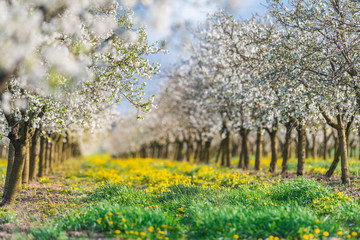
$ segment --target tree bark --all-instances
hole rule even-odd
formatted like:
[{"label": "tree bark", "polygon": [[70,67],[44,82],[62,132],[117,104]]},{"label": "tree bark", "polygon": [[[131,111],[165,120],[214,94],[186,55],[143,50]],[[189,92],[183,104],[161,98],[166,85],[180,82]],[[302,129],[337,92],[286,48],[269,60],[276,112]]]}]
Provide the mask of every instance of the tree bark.
[{"label": "tree bark", "polygon": [[22,173],[22,184],[28,184],[29,180],[29,172],[30,164],[29,162],[30,158],[29,156],[30,140],[26,142],[25,151],[25,158],[24,167]]},{"label": "tree bark", "polygon": [[278,130],[276,129],[274,129],[271,131],[268,130],[268,132],[270,137],[271,143],[271,160],[269,170],[272,173],[276,173],[277,171],[277,153],[278,149],[277,142],[277,135]]},{"label": "tree bark", "polygon": [[230,167],[231,165],[231,133],[227,128],[226,130],[225,147],[224,151],[225,157],[225,161],[226,161],[225,165],[226,167]]},{"label": "tree bark", "polygon": [[246,128],[241,128],[240,133],[242,137],[242,147],[241,151],[243,166],[242,166],[244,170],[248,170],[249,168],[249,163],[248,140],[248,136],[249,130],[245,129]]},{"label": "tree bark", "polygon": [[39,156],[38,173],[38,177],[42,177],[45,176],[46,172],[45,174],[46,154],[46,149],[47,141],[45,136],[41,136],[40,139],[40,149]]},{"label": "tree bark", "polygon": [[29,176],[29,182],[35,180],[36,176],[36,165],[39,152],[39,145],[40,129],[36,129],[33,136],[31,142],[30,153],[30,157]]},{"label": "tree bark", "polygon": [[313,134],[312,137],[312,144],[313,142],[312,149],[312,156],[315,161],[317,158],[317,145],[316,138],[316,134]]},{"label": "tree bark", "polygon": [[183,159],[183,141],[181,141],[177,140],[177,146],[178,144],[177,151],[176,160],[178,161],[182,161]]},{"label": "tree bark", "polygon": [[9,146],[8,161],[7,168],[5,184],[4,189],[3,198],[5,198],[7,191],[9,183],[10,178],[10,174],[12,170],[13,163],[14,161],[15,149],[11,142],[10,141]]},{"label": "tree bark", "polygon": [[291,150],[291,133],[293,129],[295,126],[295,124],[293,120],[292,120],[285,124],[286,129],[285,140],[285,142],[283,148],[283,154],[282,169],[281,174],[286,177],[287,176],[288,164],[289,155]]},{"label": "tree bark", "polygon": [[204,146],[204,159],[205,163],[209,164],[210,162],[210,152],[211,140],[206,140]]},{"label": "tree bark", "polygon": [[346,128],[343,123],[342,119],[340,115],[337,116],[338,124],[338,128],[339,146],[341,154],[340,153],[341,157],[341,179],[343,184],[350,184],[350,179],[349,166],[347,152],[347,145]]},{"label": "tree bark", "polygon": [[51,141],[49,143],[49,154],[48,159],[49,157],[48,161],[49,159],[48,163],[49,161],[49,173],[52,173],[53,172],[54,158],[54,142],[52,138]]},{"label": "tree bark", "polygon": [[12,128],[12,129],[8,136],[15,149],[14,160],[10,174],[7,191],[0,206],[6,205],[10,205],[14,203],[17,195],[21,188],[22,177],[22,173],[24,168],[26,153],[26,148],[31,138],[34,130],[27,126],[28,123],[22,121],[17,124],[18,126]]},{"label": "tree bark", "polygon": [[305,157],[306,138],[306,126],[300,123],[297,127],[298,137],[298,148],[297,146],[298,154],[297,175],[299,176],[303,176],[304,175]]},{"label": "tree bark", "polygon": [[327,172],[326,172],[325,176],[327,177],[331,177],[333,174],[339,162],[340,158],[340,148],[338,147],[336,147],[335,152],[334,160],[333,160],[331,165]]},{"label": "tree bark", "polygon": [[262,147],[263,139],[262,131],[262,127],[261,125],[257,131],[256,145],[256,149],[255,166],[255,170],[260,170],[260,164],[262,151],[263,145]]}]

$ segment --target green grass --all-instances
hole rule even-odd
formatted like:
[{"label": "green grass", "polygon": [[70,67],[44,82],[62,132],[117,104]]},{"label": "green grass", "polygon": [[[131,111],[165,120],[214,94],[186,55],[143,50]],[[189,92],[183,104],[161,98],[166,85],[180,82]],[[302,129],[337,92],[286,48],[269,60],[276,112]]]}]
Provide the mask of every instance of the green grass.
[{"label": "green grass", "polygon": [[[290,179],[282,179],[278,176],[274,176],[263,171],[255,175],[239,174],[237,170],[220,168],[216,166],[210,167],[202,165],[189,165],[171,162],[152,162],[147,166],[136,159],[137,163],[132,166],[109,160],[96,164],[96,161],[82,160],[82,170],[70,167],[67,175],[63,176],[63,183],[70,188],[67,194],[75,198],[68,205],[38,226],[31,228],[27,237],[34,239],[68,239],[70,231],[79,232],[78,236],[83,239],[98,237],[126,239],[210,239],[296,239],[358,239],[360,232],[360,200],[325,184],[305,177]],[[149,190],[163,181],[161,174],[177,174],[178,179],[191,179],[190,184],[186,182],[171,184],[160,189]],[[17,213],[1,211],[2,223],[16,221]],[[114,182],[107,179],[108,175],[114,177],[123,175],[125,180]],[[97,180],[94,179],[88,170],[102,177]]]},{"label": "green grass", "polygon": [[[327,201],[328,206],[336,206],[335,210],[328,212],[314,203],[314,199],[320,199],[331,195],[335,196],[339,193],[315,181],[304,178],[298,178],[274,183],[265,188],[263,183],[248,185],[243,187],[219,189],[203,188],[199,186],[189,186],[177,185],[170,188],[168,192],[163,192],[157,195],[150,195],[138,189],[109,182],[99,186],[84,199],[87,204],[80,208],[76,209],[70,214],[55,221],[52,227],[39,230],[33,232],[35,238],[44,239],[59,238],[68,230],[86,230],[103,233],[108,237],[122,236],[126,239],[172,239],[233,239],[238,237],[242,239],[265,239],[271,236],[288,239],[298,239],[311,233],[318,238],[326,238],[323,234],[326,230],[332,236],[341,237],[337,234],[340,230],[345,236],[354,231],[360,232],[360,206],[358,200],[338,199],[332,203]],[[320,229],[320,234],[313,233],[315,229]]]}]

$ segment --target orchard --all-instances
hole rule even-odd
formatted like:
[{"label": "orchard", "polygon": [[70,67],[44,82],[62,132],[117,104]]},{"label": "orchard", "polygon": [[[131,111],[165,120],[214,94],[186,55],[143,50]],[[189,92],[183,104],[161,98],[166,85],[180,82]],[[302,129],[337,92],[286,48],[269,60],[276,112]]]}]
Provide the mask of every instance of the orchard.
[{"label": "orchard", "polygon": [[[266,13],[245,19],[234,14],[234,9],[220,10],[208,13],[205,20],[186,30],[190,36],[182,47],[184,53],[165,68],[154,58],[167,53],[165,41],[159,44],[148,39],[149,29],[135,15],[138,10],[149,12],[155,20],[148,24],[156,29],[166,24],[167,30],[180,31],[181,27],[171,25],[170,1],[67,0],[49,1],[8,0],[0,2],[0,179],[2,198],[0,205],[0,239],[74,239],[78,238],[151,239],[358,239],[360,232],[360,54],[360,2],[348,0],[267,0]],[[184,5],[199,6],[210,4],[184,1]],[[125,103],[130,109],[126,114],[119,110]],[[151,79],[157,90],[152,89],[147,84]],[[236,6],[230,0],[228,6]]]}]

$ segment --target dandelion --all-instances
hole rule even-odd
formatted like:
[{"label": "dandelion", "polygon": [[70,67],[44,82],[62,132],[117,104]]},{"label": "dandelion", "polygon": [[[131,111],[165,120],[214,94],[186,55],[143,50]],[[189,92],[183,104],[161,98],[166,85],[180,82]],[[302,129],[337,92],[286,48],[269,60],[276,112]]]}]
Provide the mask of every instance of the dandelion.
[{"label": "dandelion", "polygon": [[234,237],[234,239],[239,239],[239,236],[235,234]]},{"label": "dandelion", "polygon": [[124,222],[128,221],[124,218],[122,218],[122,222],[126,223]]},{"label": "dandelion", "polygon": [[352,232],[351,235],[353,236],[357,236],[358,235],[357,232]]},{"label": "dandelion", "polygon": [[108,215],[110,216],[114,215],[110,212],[108,212]]},{"label": "dandelion", "polygon": [[329,236],[329,232],[326,231],[322,234],[325,236]]},{"label": "dandelion", "polygon": [[315,234],[319,234],[320,233],[320,229],[315,229],[314,232]]},{"label": "dandelion", "polygon": [[154,228],[155,227],[152,226],[148,227],[148,231],[151,232],[155,231],[154,230]]},{"label": "dandelion", "polygon": [[343,235],[343,232],[342,231],[338,231],[337,234],[339,235]]},{"label": "dandelion", "polygon": [[101,224],[102,220],[102,218],[100,218],[97,220],[98,224]]},{"label": "dandelion", "polygon": [[115,230],[114,233],[116,234],[120,234],[122,232],[119,230]]}]

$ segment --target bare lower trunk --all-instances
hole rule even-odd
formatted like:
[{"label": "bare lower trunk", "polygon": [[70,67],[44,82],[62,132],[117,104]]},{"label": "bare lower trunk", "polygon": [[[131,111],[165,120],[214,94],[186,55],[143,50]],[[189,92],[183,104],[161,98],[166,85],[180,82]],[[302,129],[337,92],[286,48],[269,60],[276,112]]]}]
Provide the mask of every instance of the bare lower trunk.
[{"label": "bare lower trunk", "polygon": [[277,150],[278,152],[277,145],[277,130],[272,130],[271,134],[270,132],[271,148],[271,160],[269,170],[272,173],[276,173],[277,169]]},{"label": "bare lower trunk", "polygon": [[263,146],[262,145],[263,141],[262,128],[261,126],[257,131],[256,148],[255,166],[255,170],[260,170],[260,165],[262,150]]},{"label": "bare lower trunk", "polygon": [[225,146],[224,152],[225,156],[225,161],[226,161],[225,163],[226,167],[230,167],[231,165],[231,134],[229,130],[228,129],[226,133]]},{"label": "bare lower trunk", "polygon": [[317,147],[316,136],[314,133],[312,136],[313,145],[312,146],[312,156],[315,161],[317,158]]},{"label": "bare lower trunk", "polygon": [[11,170],[6,193],[1,204],[2,205],[10,205],[14,203],[17,195],[21,188],[22,177],[22,173],[24,168],[26,153],[26,148],[32,136],[31,130],[28,128],[27,123],[21,122],[18,127],[12,129],[11,133],[9,133],[9,138],[15,150],[14,159]]},{"label": "bare lower trunk", "polygon": [[220,143],[216,157],[215,163],[218,163],[220,158],[221,152],[222,154],[223,146],[223,139]]},{"label": "bare lower trunk", "polygon": [[183,159],[183,141],[181,141],[177,140],[177,146],[178,144],[177,148],[177,152],[176,159],[178,161],[182,161]]},{"label": "bare lower trunk", "polygon": [[339,147],[336,147],[334,159],[329,169],[326,173],[325,176],[327,177],[331,177],[333,174],[340,160],[340,151]]},{"label": "bare lower trunk", "polygon": [[189,138],[186,142],[186,161],[189,162],[190,162],[191,154],[193,150],[192,140],[190,139]]},{"label": "bare lower trunk", "polygon": [[209,164],[210,162],[210,152],[211,140],[207,140],[206,142],[205,140],[204,153],[204,159],[205,163]]},{"label": "bare lower trunk", "polygon": [[283,154],[282,169],[281,173],[283,176],[287,176],[288,164],[289,155],[291,150],[291,133],[294,126],[293,127],[294,123],[295,122],[291,121],[285,124],[286,129],[285,140],[285,141],[283,149]]},{"label": "bare lower trunk", "polygon": [[243,166],[243,154],[242,145],[242,141],[240,138],[239,146],[241,146],[239,157],[238,164],[237,168],[242,168]]},{"label": "bare lower trunk", "polygon": [[338,116],[338,122],[340,126],[337,130],[338,130],[339,144],[341,159],[341,175],[342,183],[344,184],[348,184],[350,183],[350,179],[349,166],[347,152],[347,141],[346,137],[345,128],[342,123],[341,116]]},{"label": "bare lower trunk", "polygon": [[243,168],[244,170],[248,170],[249,168],[249,153],[248,148],[249,150],[248,143],[248,136],[249,130],[242,128],[240,131],[240,133],[242,137],[242,147],[241,152],[242,156]]},{"label": "bare lower trunk", "polygon": [[29,176],[29,182],[35,180],[36,176],[36,165],[38,157],[39,151],[38,152],[39,145],[40,133],[40,129],[36,129],[31,141],[30,153],[30,157]]},{"label": "bare lower trunk", "polygon": [[301,124],[299,124],[298,128],[297,126],[298,138],[298,148],[297,146],[298,154],[298,158],[297,171],[297,175],[299,176],[303,176],[304,174],[305,156],[306,135],[305,126]]},{"label": "bare lower trunk", "polygon": [[54,142],[52,139],[51,142],[49,144],[49,172],[51,173],[53,172],[54,162]]},{"label": "bare lower trunk", "polygon": [[38,177],[42,177],[45,176],[46,172],[45,174],[46,153],[46,149],[47,141],[45,137],[43,136],[41,136],[40,139],[40,149],[39,156],[38,173]]},{"label": "bare lower trunk", "polygon": [[29,149],[30,141],[27,141],[25,148],[25,158],[24,167],[22,173],[22,184],[28,184],[29,180],[29,170],[30,166],[29,159],[30,161],[29,154],[30,156],[29,151]]},{"label": "bare lower trunk", "polygon": [[9,146],[8,161],[7,168],[5,184],[4,189],[3,198],[5,198],[7,191],[9,183],[10,177],[10,173],[11,173],[14,160],[15,153],[15,149],[11,142],[10,141]]}]

